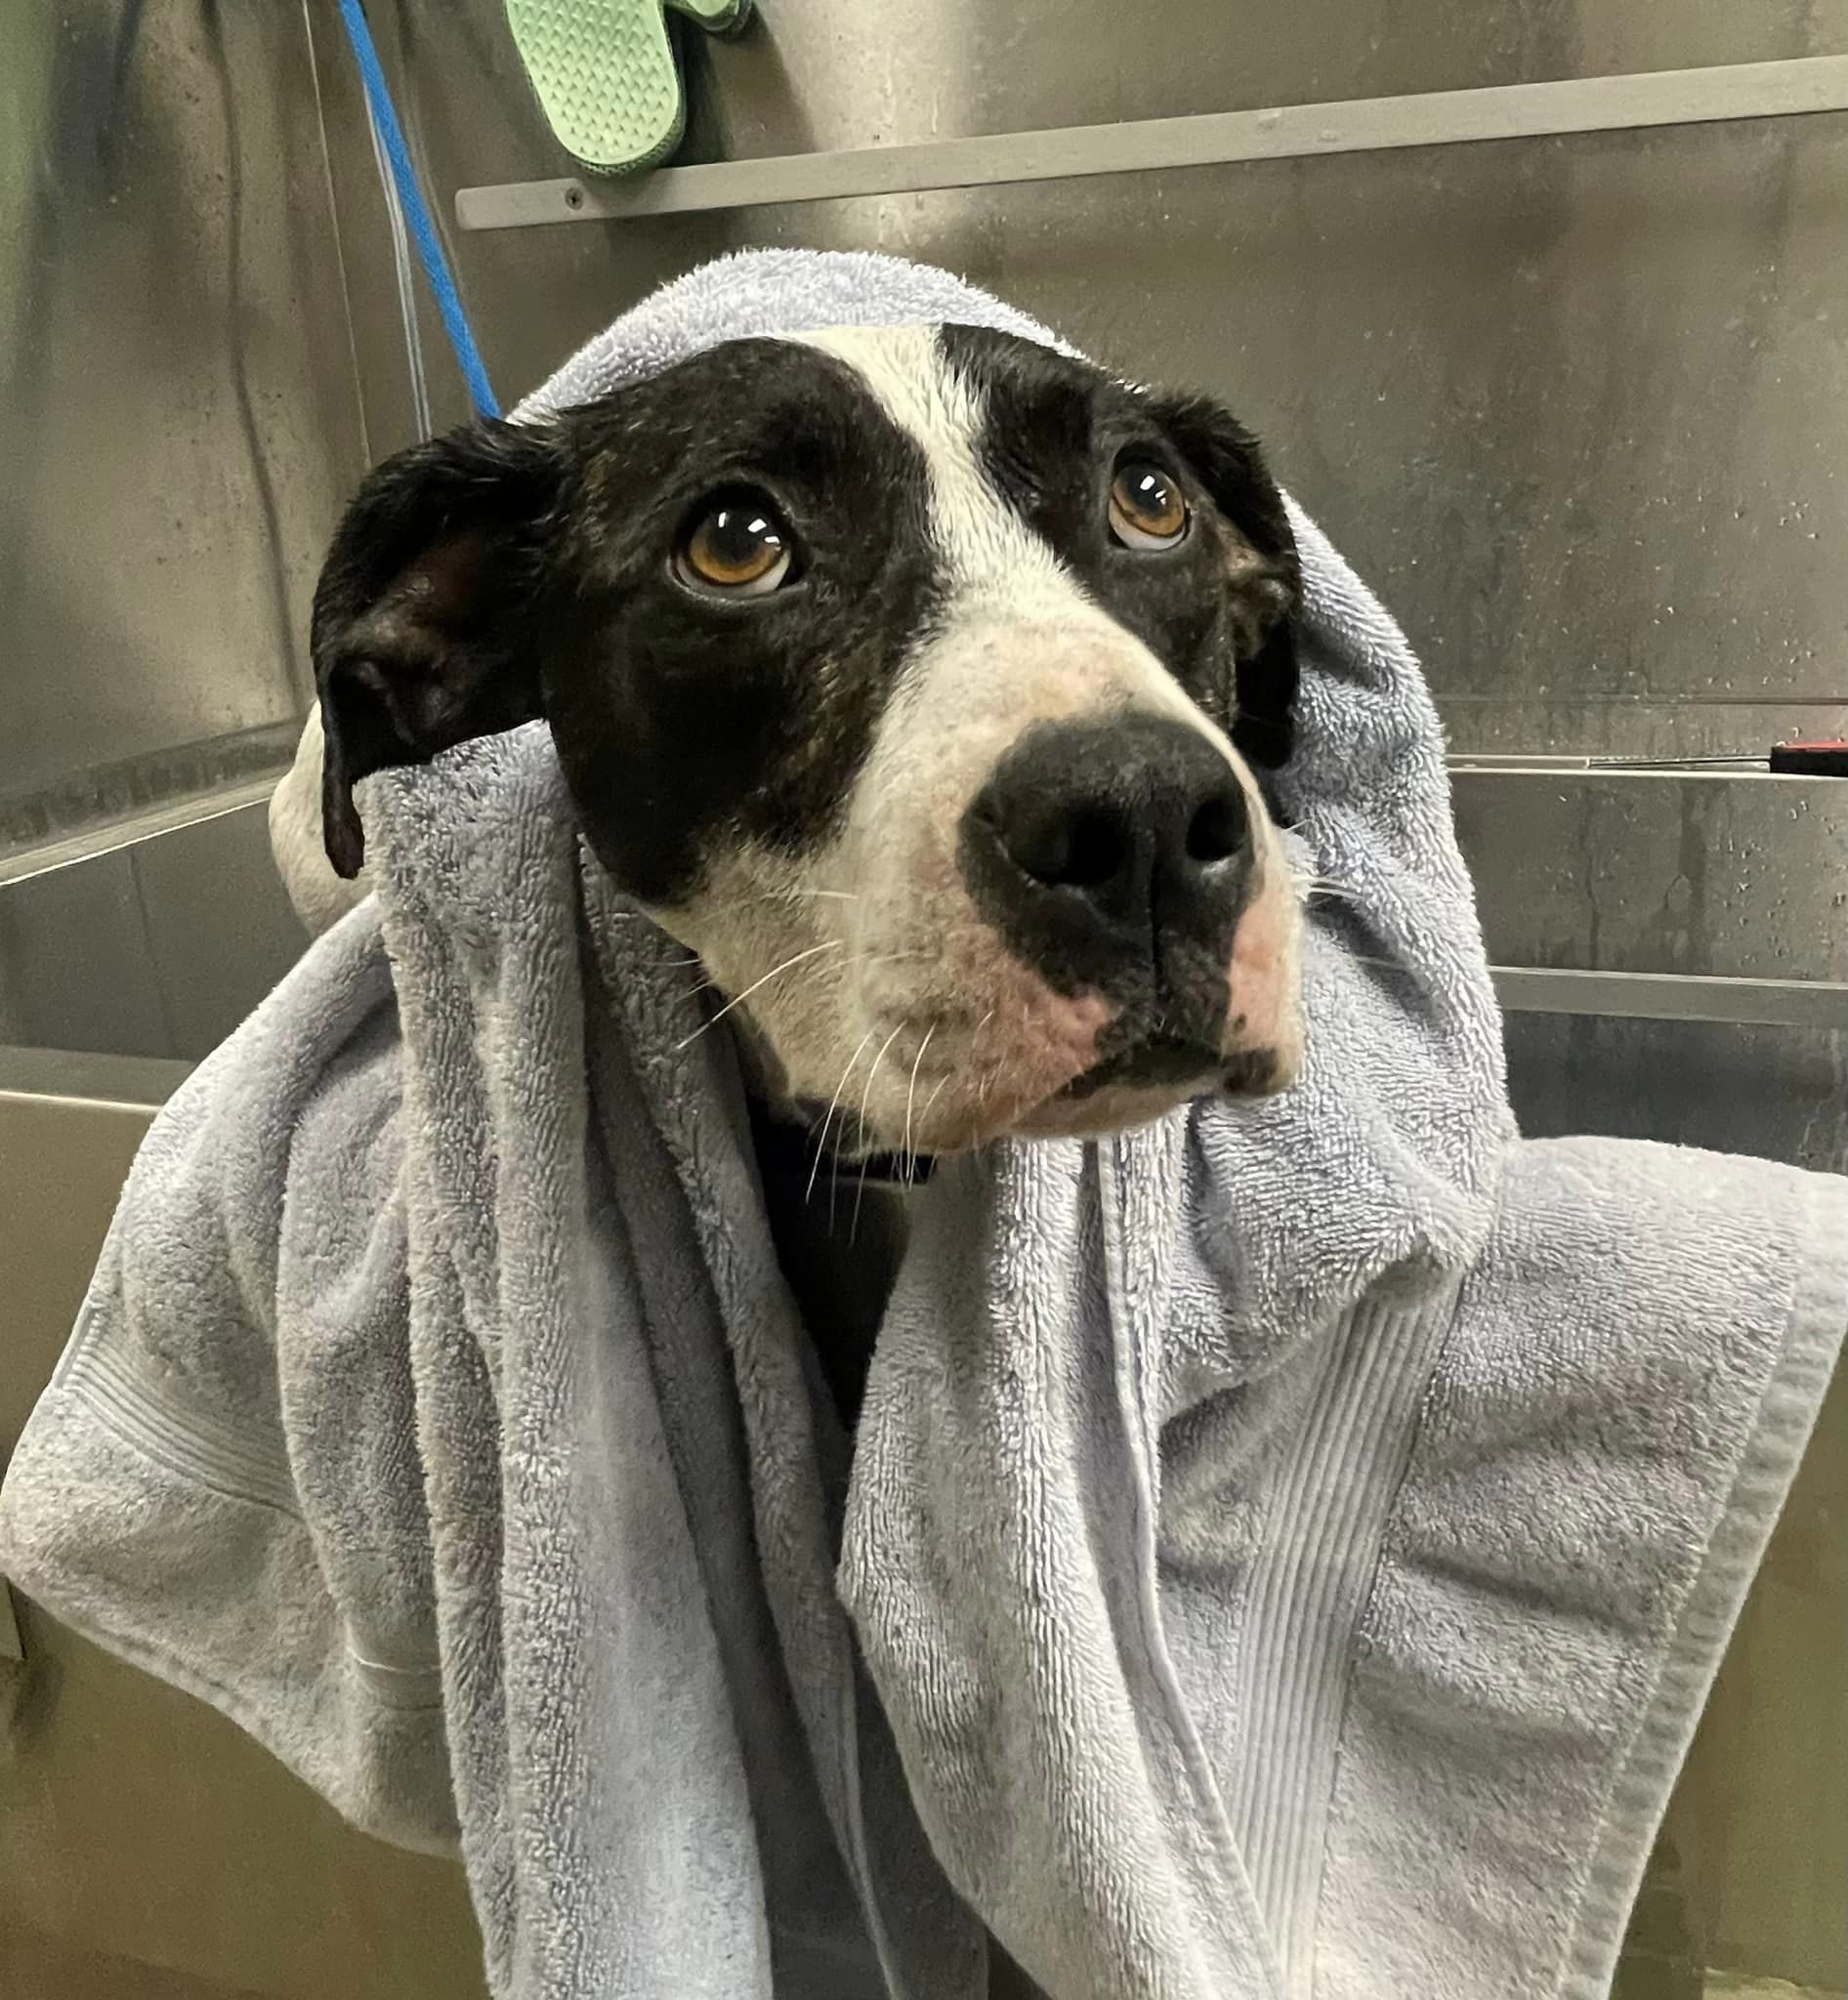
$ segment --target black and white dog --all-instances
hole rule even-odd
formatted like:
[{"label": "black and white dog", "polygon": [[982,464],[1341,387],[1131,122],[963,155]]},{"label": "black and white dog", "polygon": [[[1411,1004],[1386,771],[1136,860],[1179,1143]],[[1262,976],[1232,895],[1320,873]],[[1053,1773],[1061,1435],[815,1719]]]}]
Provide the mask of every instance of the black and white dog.
[{"label": "black and white dog", "polygon": [[996,332],[942,325],[728,343],[545,424],[474,427],[400,454],[371,475],[339,528],[319,585],[312,635],[321,712],[272,815],[279,861],[301,906],[331,914],[303,786],[320,762],[325,852],[343,879],[363,861],[355,781],[537,716],[547,720],[589,844],[612,878],[694,952],[736,1011],[763,1097],[849,1159],[879,1148],[943,1153],[998,1136],[1117,1131],[1210,1090],[1262,1094],[1287,1086],[1300,1064],[1297,893],[1257,776],[1290,754],[1298,568],[1286,513],[1251,437],[1217,405],[1127,388],[1091,366]]}]

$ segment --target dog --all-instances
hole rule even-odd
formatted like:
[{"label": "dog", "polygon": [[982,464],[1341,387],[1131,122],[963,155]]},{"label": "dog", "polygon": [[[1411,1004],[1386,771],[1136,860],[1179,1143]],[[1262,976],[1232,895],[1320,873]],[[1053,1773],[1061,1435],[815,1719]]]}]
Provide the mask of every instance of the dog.
[{"label": "dog", "polygon": [[[544,716],[590,845],[605,868],[734,995],[766,1096],[804,1114],[833,1105],[839,1150],[955,1150],[1006,1133],[1089,1136],[1125,1128],[1211,1088],[1256,1095],[1287,1085],[1300,1062],[1296,894],[1259,776],[1288,758],[1295,692],[1296,553],[1281,499],[1249,434],[1212,402],[1152,394],[1016,337],[950,325],[731,342],[543,425],[479,425],[397,455],[367,479],[335,537],[315,599],[312,644],[320,697],[321,830],[333,869],[351,881],[364,854],[352,789],[364,774]],[[280,825],[277,847],[303,899],[300,827]]]},{"label": "dog", "polygon": [[[311,923],[324,922],[342,896],[311,854],[315,766],[320,766],[319,838],[342,885],[358,878],[365,850],[353,788],[365,775],[542,716],[549,726],[587,843],[614,882],[697,957],[737,1028],[759,1106],[767,1184],[815,1183],[815,1159],[927,1158],[1013,1136],[1097,1136],[1125,1129],[1210,1090],[1255,1097],[1288,1087],[1301,1062],[1298,892],[1265,790],[1292,746],[1300,571],[1285,508],[1253,438],[1218,403],[1128,386],[1090,364],[998,332],[945,325],[733,341],[541,424],[480,424],[399,454],[369,476],[337,531],[315,595],[312,638],[320,712],[273,814],[279,862]],[[771,1212],[786,1266],[822,1269],[785,1197]],[[881,1305],[877,1281],[847,1316],[866,1332]]]}]

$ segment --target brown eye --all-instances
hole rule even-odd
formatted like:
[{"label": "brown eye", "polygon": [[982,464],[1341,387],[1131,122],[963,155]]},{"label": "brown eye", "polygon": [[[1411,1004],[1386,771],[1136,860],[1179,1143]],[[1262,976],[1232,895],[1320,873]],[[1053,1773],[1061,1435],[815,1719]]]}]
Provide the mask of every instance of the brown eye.
[{"label": "brown eye", "polygon": [[1173,479],[1153,461],[1131,461],[1119,465],[1113,481],[1109,501],[1109,523],[1117,540],[1133,550],[1157,551],[1176,547],[1187,532],[1190,516],[1185,500]]},{"label": "brown eye", "polygon": [[791,564],[791,538],[777,511],[765,496],[745,491],[724,495],[705,504],[695,517],[675,557],[675,573],[684,584],[709,595],[739,597],[766,595],[777,590],[787,577]]}]

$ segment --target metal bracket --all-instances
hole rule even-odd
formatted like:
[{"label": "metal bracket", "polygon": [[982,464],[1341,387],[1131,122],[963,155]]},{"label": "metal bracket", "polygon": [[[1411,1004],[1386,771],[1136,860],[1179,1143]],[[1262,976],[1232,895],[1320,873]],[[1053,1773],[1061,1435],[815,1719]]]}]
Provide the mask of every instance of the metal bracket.
[{"label": "metal bracket", "polygon": [[620,181],[551,180],[461,188],[454,199],[458,225],[471,231],[900,194],[1298,157],[1811,114],[1848,109],[1848,57],[1826,56],[1113,123],[671,168]]}]

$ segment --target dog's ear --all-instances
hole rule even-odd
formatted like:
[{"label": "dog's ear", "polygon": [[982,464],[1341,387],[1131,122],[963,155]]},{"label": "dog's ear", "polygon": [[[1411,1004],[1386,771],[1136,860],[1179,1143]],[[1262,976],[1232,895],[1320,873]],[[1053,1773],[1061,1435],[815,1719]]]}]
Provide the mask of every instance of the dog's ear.
[{"label": "dog's ear", "polygon": [[1299,679],[1293,629],[1301,599],[1299,557],[1282,498],[1265,464],[1256,440],[1225,408],[1203,397],[1157,398],[1155,409],[1169,438],[1207,490],[1230,532],[1234,601],[1238,718],[1231,733],[1236,746],[1255,766],[1274,770],[1287,762],[1293,748],[1295,705]]},{"label": "dog's ear", "polygon": [[366,479],[336,533],[315,592],[311,642],[323,726],[322,813],[328,858],[343,878],[357,874],[365,850],[352,790],[361,777],[384,767],[420,763],[468,738],[509,729],[540,713],[539,670],[530,628],[544,581],[548,529],[559,518],[569,474],[568,451],[553,430],[498,423],[474,426],[413,447],[384,462]]}]

